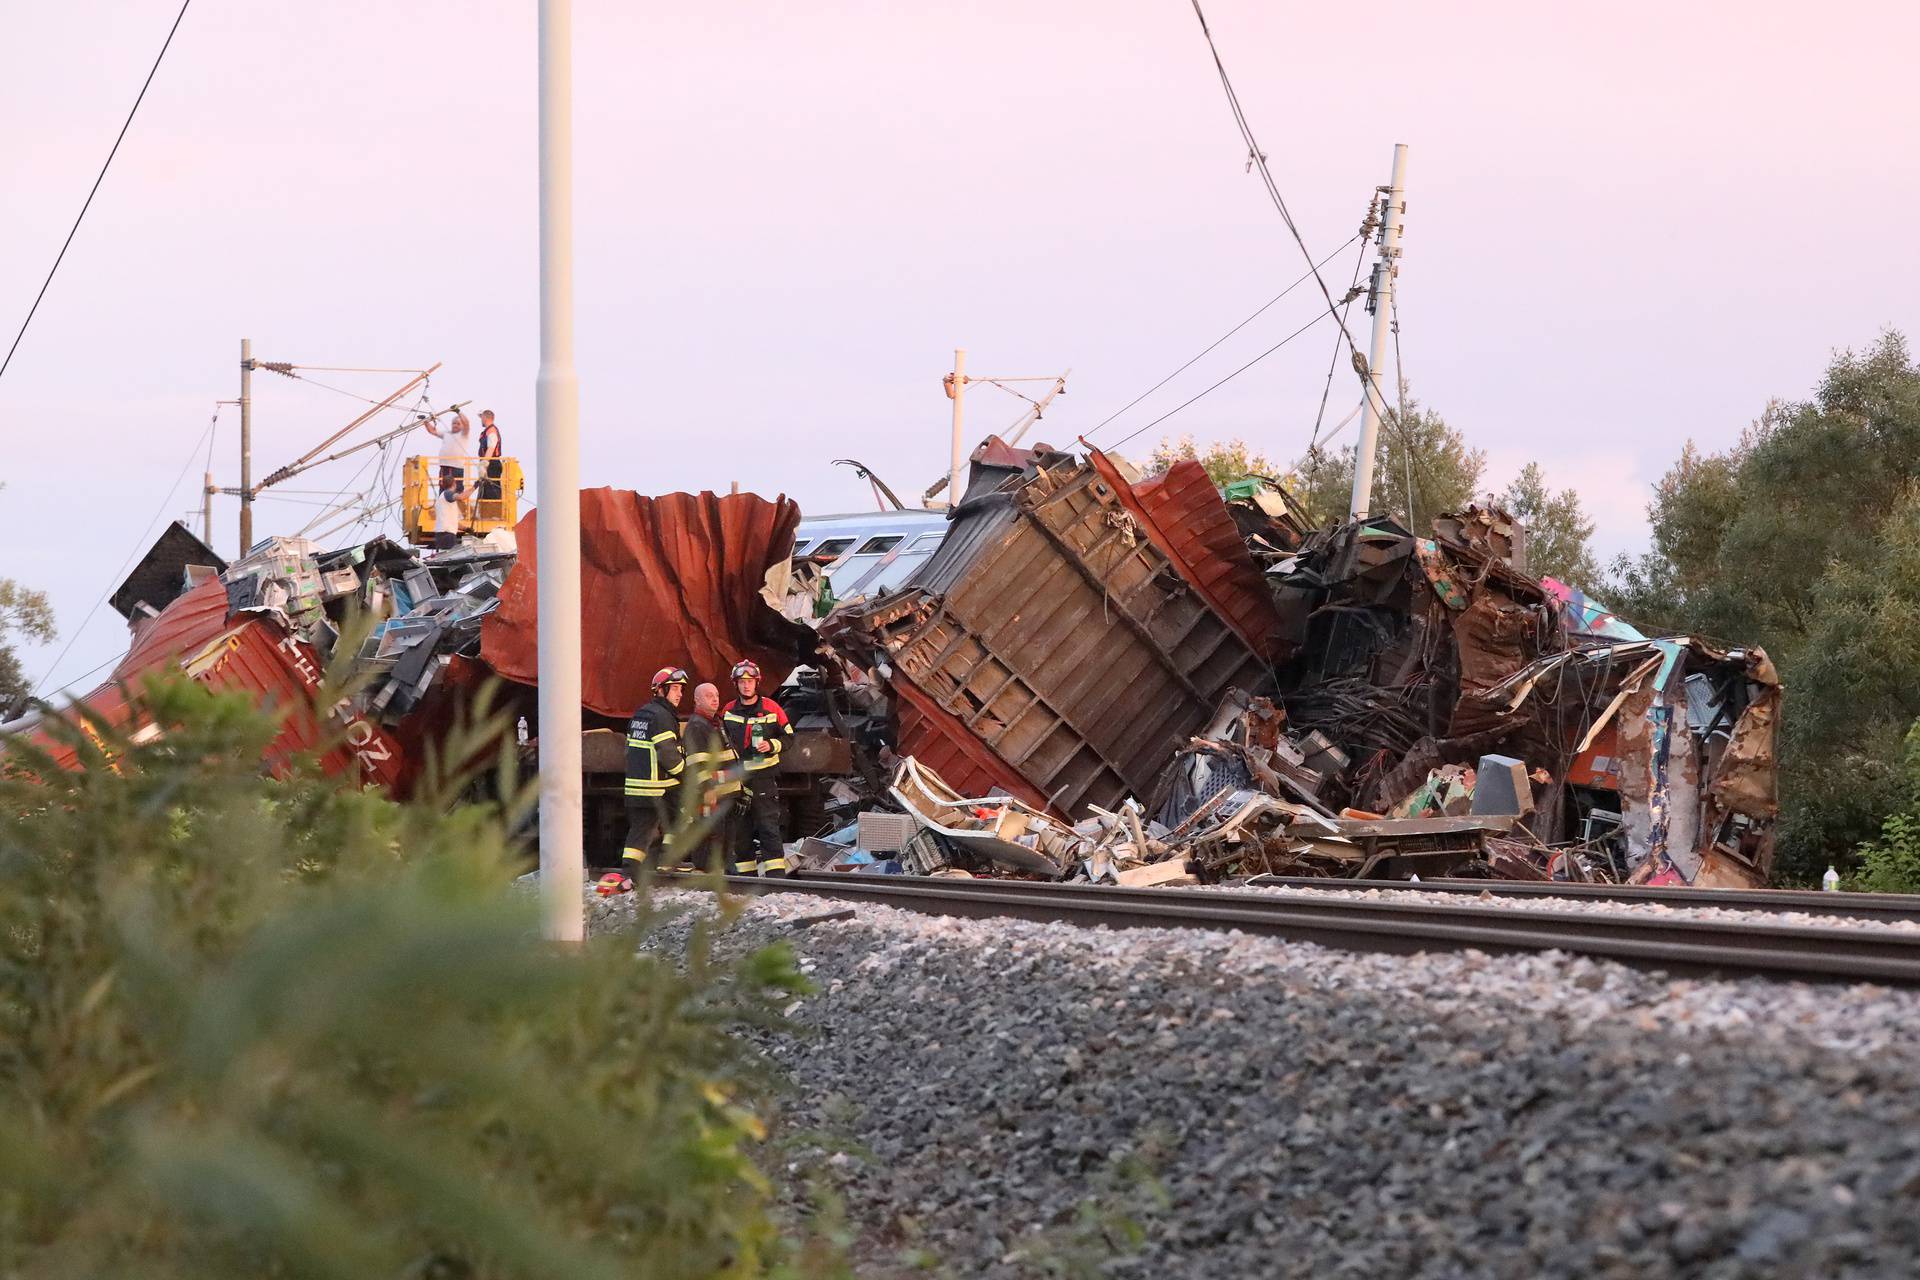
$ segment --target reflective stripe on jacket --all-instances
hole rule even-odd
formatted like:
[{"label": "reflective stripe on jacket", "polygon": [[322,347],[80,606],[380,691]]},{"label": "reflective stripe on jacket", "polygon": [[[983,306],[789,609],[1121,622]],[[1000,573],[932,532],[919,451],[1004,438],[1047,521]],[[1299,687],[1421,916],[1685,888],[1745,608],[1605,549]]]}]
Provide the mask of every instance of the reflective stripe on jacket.
[{"label": "reflective stripe on jacket", "polygon": [[744,764],[746,773],[751,774],[774,768],[779,762],[785,739],[792,734],[791,725],[782,709],[770,698],[758,697],[751,703],[744,703],[737,698],[726,705],[722,717],[722,726],[727,739]]},{"label": "reflective stripe on jacket", "polygon": [[685,760],[675,708],[663,698],[656,697],[635,711],[628,728],[625,794],[629,796],[661,796],[680,783]]},{"label": "reflective stripe on jacket", "polygon": [[706,795],[715,799],[733,795],[741,790],[741,777],[744,771],[738,757],[722,731],[709,719],[697,713],[689,717],[682,736],[687,750],[686,759],[689,771],[695,777],[703,777],[706,781]]}]

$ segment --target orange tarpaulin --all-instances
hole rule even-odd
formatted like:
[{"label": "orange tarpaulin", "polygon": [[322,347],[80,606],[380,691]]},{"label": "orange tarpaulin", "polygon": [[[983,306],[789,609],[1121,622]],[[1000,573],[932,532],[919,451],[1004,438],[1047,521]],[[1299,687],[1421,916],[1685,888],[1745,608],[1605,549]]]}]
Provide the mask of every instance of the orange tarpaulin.
[{"label": "orange tarpaulin", "polygon": [[[726,693],[730,666],[744,656],[762,667],[764,689],[772,689],[814,648],[813,630],[781,615],[761,594],[768,570],[789,557],[800,516],[799,506],[783,496],[771,501],[752,494],[674,493],[652,498],[623,490],[601,488],[581,491],[583,705],[599,714],[622,719],[647,699],[650,676],[664,665],[684,667],[695,681],[713,681]],[[515,531],[519,557],[482,626],[482,660],[502,677],[526,684],[537,684],[537,510],[523,517]]]}]

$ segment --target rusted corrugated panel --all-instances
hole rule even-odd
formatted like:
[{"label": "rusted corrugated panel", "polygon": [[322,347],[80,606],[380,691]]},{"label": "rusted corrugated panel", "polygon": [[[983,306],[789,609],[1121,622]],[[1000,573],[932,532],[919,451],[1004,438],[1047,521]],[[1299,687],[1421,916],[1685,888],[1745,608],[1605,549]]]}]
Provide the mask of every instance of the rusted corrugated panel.
[{"label": "rusted corrugated panel", "polygon": [[263,615],[246,616],[199,651],[183,656],[181,670],[210,689],[247,692],[261,706],[285,713],[282,730],[266,750],[265,763],[276,774],[284,771],[294,755],[318,751],[321,770],[332,775],[355,774],[364,782],[394,789],[406,771],[406,759],[389,733],[359,714],[341,706],[323,722],[314,712],[314,695],[323,681],[323,666],[311,646]]},{"label": "rusted corrugated panel", "polygon": [[1055,812],[1044,796],[981,742],[964,724],[898,671],[891,685],[898,699],[897,714],[899,738],[904,750],[966,797],[1007,793],[1038,809]]},{"label": "rusted corrugated panel", "polygon": [[[364,781],[392,788],[403,782],[409,761],[389,734],[352,711],[337,710],[330,728],[313,713],[313,695],[322,680],[322,665],[311,647],[265,616],[245,615],[228,625],[224,586],[215,580],[183,596],[144,628],[110,680],[80,700],[88,709],[121,729],[137,732],[140,727],[122,692],[148,673],[173,668],[211,689],[246,692],[258,705],[287,711],[282,730],[268,747],[263,763],[276,773],[284,770],[293,754],[328,748],[320,758],[321,769],[334,775],[353,773]],[[36,736],[64,768],[75,765],[73,752],[53,745],[43,732]]]},{"label": "rusted corrugated panel", "polygon": [[1171,558],[1179,571],[1255,652],[1274,662],[1291,656],[1292,646],[1284,640],[1285,628],[1268,583],[1253,559],[1230,512],[1204,468],[1193,460],[1178,461],[1163,474],[1130,486],[1107,456],[1093,449],[1088,458],[1127,509],[1140,519],[1155,543]]},{"label": "rusted corrugated panel", "polygon": [[[229,601],[223,583],[212,578],[173,600],[159,615],[137,626],[128,652],[119,662],[108,679],[77,701],[111,725],[126,727],[131,715],[122,685],[137,685],[141,675],[176,662],[184,652],[197,652],[226,629]],[[33,740],[63,768],[73,768],[77,762],[73,752],[53,741],[43,730],[36,732]],[[93,737],[92,729],[83,725],[83,730]]]},{"label": "rusted corrugated panel", "polygon": [[115,667],[111,681],[130,681],[144,671],[155,668],[189,650],[197,650],[226,629],[228,616],[228,597],[224,584],[213,577],[177,598],[157,616],[137,629],[128,652]]},{"label": "rusted corrugated panel", "polygon": [[905,679],[949,718],[939,733],[924,722],[904,725],[900,746],[960,785],[954,763],[934,764],[933,751],[960,749],[934,740],[969,734],[1059,813],[1078,814],[1089,804],[1112,807],[1129,795],[1150,797],[1169,758],[1210,717],[1227,687],[1253,685],[1267,665],[1191,585],[1093,466],[1062,462],[1010,494],[997,494],[962,506],[941,549],[901,592],[856,612],[836,627],[836,643],[865,665],[875,645],[888,653],[897,688]]},{"label": "rusted corrugated panel", "polygon": [[[605,716],[624,717],[647,698],[651,674],[662,666],[682,666],[695,678],[726,686],[728,671],[740,657],[751,658],[762,668],[764,687],[772,688],[815,646],[814,631],[781,615],[760,595],[768,570],[789,556],[801,511],[783,496],[771,502],[753,494],[674,493],[654,498],[608,487],[581,491],[583,705]],[[482,659],[503,677],[525,684],[537,684],[537,510],[523,517],[515,531],[520,556],[499,594],[500,604],[482,624]]]}]

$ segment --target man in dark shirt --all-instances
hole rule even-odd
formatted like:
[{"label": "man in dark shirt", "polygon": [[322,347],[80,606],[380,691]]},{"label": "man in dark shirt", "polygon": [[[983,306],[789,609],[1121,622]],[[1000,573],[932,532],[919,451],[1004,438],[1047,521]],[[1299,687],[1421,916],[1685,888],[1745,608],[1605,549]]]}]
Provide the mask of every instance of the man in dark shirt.
[{"label": "man in dark shirt", "polygon": [[720,698],[717,686],[706,682],[694,688],[692,713],[685,723],[682,739],[686,749],[687,775],[699,789],[698,815],[711,824],[702,841],[688,854],[699,869],[705,870],[716,857],[722,861],[736,846],[737,808],[742,776],[741,764],[720,726]]}]

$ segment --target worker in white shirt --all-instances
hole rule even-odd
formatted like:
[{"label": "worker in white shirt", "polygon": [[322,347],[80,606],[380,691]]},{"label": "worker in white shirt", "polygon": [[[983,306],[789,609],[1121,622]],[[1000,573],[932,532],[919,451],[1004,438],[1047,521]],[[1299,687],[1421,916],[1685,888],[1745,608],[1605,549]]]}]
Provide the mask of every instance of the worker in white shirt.
[{"label": "worker in white shirt", "polygon": [[427,432],[440,440],[438,484],[435,501],[435,549],[448,549],[457,545],[460,527],[464,514],[463,507],[471,458],[470,424],[464,413],[457,411],[445,431],[436,426],[433,417],[424,422]]}]

